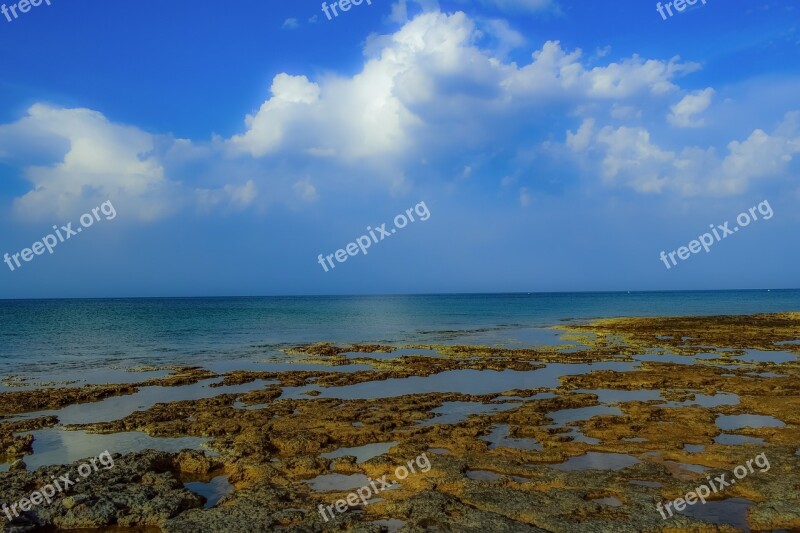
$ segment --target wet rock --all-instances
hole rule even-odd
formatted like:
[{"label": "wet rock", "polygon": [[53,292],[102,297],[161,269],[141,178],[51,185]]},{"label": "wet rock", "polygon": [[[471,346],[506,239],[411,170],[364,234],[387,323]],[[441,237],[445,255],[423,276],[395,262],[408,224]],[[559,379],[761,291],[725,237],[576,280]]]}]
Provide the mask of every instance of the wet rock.
[{"label": "wet rock", "polygon": [[178,466],[178,469],[182,472],[197,474],[206,474],[222,466],[220,461],[208,456],[203,452],[195,450],[183,450],[176,457],[175,462]]},{"label": "wet rock", "polygon": [[[100,468],[83,479],[76,469],[83,461],[76,462],[69,466],[52,466],[42,467],[32,472],[22,471],[11,471],[0,474],[0,499],[7,502],[14,502],[29,497],[32,492],[50,484],[53,479],[65,475],[77,482],[63,491],[57,491],[51,502],[33,506],[31,510],[16,518],[13,524],[21,526],[54,527],[65,529],[105,527],[115,525],[138,526],[156,526],[188,509],[203,507],[203,498],[185,489],[178,479],[179,462],[176,454],[149,451],[123,456],[115,455],[113,468]],[[0,515],[0,521],[7,521],[6,515]]]},{"label": "wet rock", "polygon": [[62,505],[67,509],[71,509],[77,505],[79,505],[89,499],[88,495],[82,494],[77,494],[79,495],[69,496],[65,497],[62,501]]},{"label": "wet rock", "polygon": [[[152,452],[117,456],[114,469],[93,474],[76,491],[61,495],[49,506],[39,506],[19,520],[19,527],[158,527],[167,532],[224,531],[379,532],[378,520],[402,520],[404,532],[469,531],[588,533],[659,531],[728,532],[736,529],[676,514],[666,523],[655,508],[656,503],[681,497],[713,475],[725,474],[763,451],[773,468],[752,473],[716,498],[743,498],[754,503],[747,517],[754,531],[800,528],[797,443],[800,437],[800,367],[796,362],[741,364],[733,354],[749,349],[798,351],[798,347],[773,343],[800,337],[800,313],[785,313],[750,317],[670,317],[606,320],[566,326],[575,345],[518,349],[477,346],[424,346],[438,352],[437,356],[369,357],[387,346],[319,343],[288,351],[305,360],[334,365],[357,363],[371,365],[375,370],[352,372],[227,372],[218,383],[228,385],[262,380],[273,381],[257,391],[161,404],[108,423],[75,426],[101,432],[142,431],[155,436],[206,436],[221,456],[214,459],[194,450],[171,454]],[[531,370],[531,388],[482,395],[430,392],[387,398],[350,400],[309,396],[281,398],[284,387],[335,387],[456,370]],[[324,517],[318,510],[347,497],[352,487],[316,493],[305,481],[328,473],[394,479],[398,469],[426,451],[431,470],[412,473],[391,488],[372,495],[370,505],[356,505]],[[631,361],[641,353],[691,355],[713,352],[723,359],[687,365],[648,360],[626,372],[603,371],[561,376],[559,388],[544,389],[536,385],[536,369],[549,362]],[[748,428],[736,432],[765,439],[764,446],[715,444],[717,417],[723,414],[762,414],[787,422],[784,427]],[[594,415],[556,428],[551,414],[557,410],[599,407],[599,390],[660,391],[660,400],[614,402],[619,414]],[[202,509],[203,499],[183,488],[181,473],[207,477],[223,471],[236,490],[212,508]],[[32,472],[12,471],[0,475],[0,497],[9,502],[27,495],[64,467],[49,467]],[[507,403],[514,396],[510,409],[468,416],[452,424],[419,425],[447,402]],[[639,462],[625,468],[563,471],[552,466],[572,458],[619,458],[623,453]],[[392,441],[398,443],[389,451],[358,465],[350,455],[330,460],[319,456],[337,449]],[[491,450],[483,438],[502,423],[514,437],[537,439],[542,450],[501,446]],[[212,375],[199,368],[182,368],[164,383],[191,383]],[[702,396],[721,392],[739,395],[740,402],[707,407],[697,404]],[[696,464],[707,473],[681,471],[680,464]],[[600,498],[617,498],[622,506],[598,504]],[[704,450],[688,453],[685,443],[705,445]],[[260,409],[240,409],[237,404],[265,404]],[[478,480],[469,476],[477,470],[492,473]],[[447,455],[433,454],[430,449],[447,449]],[[549,392],[552,397],[536,399],[539,392]],[[364,355],[347,359],[345,351]]]},{"label": "wet rock", "polygon": [[135,385],[123,384],[116,384],[112,385],[86,385],[82,387],[70,388],[58,388],[4,392],[0,393],[0,414],[15,414],[50,409],[57,409],[72,404],[95,402],[111,396],[136,393],[138,389]]},{"label": "wet rock", "polygon": [[32,452],[33,436],[29,434],[19,435],[15,433],[28,432],[47,427],[55,426],[58,422],[57,416],[47,416],[34,418],[12,421],[4,421],[0,422],[0,457],[6,462],[10,462],[18,458],[24,454]]}]

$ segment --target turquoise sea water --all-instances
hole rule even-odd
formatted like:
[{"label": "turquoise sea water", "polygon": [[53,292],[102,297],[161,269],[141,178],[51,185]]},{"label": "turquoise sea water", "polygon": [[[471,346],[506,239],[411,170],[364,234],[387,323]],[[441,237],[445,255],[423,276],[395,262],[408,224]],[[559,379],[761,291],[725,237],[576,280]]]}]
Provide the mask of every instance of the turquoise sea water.
[{"label": "turquoise sea water", "polygon": [[601,293],[556,293],[461,295],[202,298],[31,300],[0,300],[0,374],[41,371],[52,373],[61,370],[144,364],[200,364],[214,360],[280,358],[282,347],[317,341],[404,343],[476,343],[514,345],[557,343],[557,334],[542,328],[570,320],[620,316],[747,314],[762,312],[800,311],[800,290],[750,291]]}]

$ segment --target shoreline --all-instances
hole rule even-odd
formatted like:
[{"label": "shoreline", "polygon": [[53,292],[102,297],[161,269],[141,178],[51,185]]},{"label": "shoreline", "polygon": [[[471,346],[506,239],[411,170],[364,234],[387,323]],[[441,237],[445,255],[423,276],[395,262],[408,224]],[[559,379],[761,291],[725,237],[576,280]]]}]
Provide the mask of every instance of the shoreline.
[{"label": "shoreline", "polygon": [[[266,364],[250,363],[248,369],[213,372],[204,368],[140,368],[127,383],[0,392],[0,445],[11,471],[0,473],[0,498],[14,502],[22,482],[38,475],[11,465],[14,457],[48,457],[63,431],[70,434],[78,453],[112,439],[122,450],[109,449],[118,464],[136,464],[125,487],[149,471],[168,480],[163,497],[188,503],[137,514],[106,501],[99,487],[77,507],[55,502],[37,519],[56,526],[80,512],[82,528],[126,524],[172,531],[222,527],[224,517],[258,516],[265,530],[282,524],[310,532],[341,526],[348,531],[386,520],[418,525],[426,521],[455,529],[469,522],[502,531],[589,531],[602,526],[621,531],[660,530],[668,526],[711,531],[721,524],[702,526],[703,512],[737,498],[745,501],[723,519],[747,520],[755,530],[800,528],[800,489],[781,480],[800,470],[800,363],[800,312],[749,315],[617,318],[553,326],[565,344],[517,348],[470,345],[420,344],[398,346],[319,343],[285,349],[285,356],[304,370],[256,370]],[[729,469],[763,451],[772,463],[771,471],[752,475],[717,500],[690,509],[702,515],[676,514],[665,523],[652,502],[679,498],[707,476]],[[331,504],[354,489],[347,483],[379,477],[425,452],[431,460],[431,471],[404,481],[398,489],[381,492],[381,500],[322,523],[315,506]],[[187,452],[169,447],[168,439],[195,438]],[[185,487],[208,493],[214,505]],[[320,483],[333,490],[321,492],[311,489]],[[145,451],[156,441],[163,451]],[[172,466],[154,470],[152,461]],[[185,481],[190,473],[202,481]]]}]

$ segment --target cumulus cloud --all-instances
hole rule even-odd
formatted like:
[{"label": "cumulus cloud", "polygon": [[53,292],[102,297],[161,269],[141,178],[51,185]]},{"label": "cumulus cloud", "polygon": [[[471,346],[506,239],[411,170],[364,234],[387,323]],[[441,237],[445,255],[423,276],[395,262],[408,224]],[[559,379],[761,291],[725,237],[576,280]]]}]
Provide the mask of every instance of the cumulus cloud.
[{"label": "cumulus cloud", "polygon": [[568,130],[566,143],[569,148],[574,151],[581,151],[586,149],[591,142],[594,131],[595,122],[592,118],[584,120],[584,121],[575,134]]},{"label": "cumulus cloud", "polygon": [[678,76],[696,71],[700,65],[690,62],[681,62],[680,57],[676,56],[667,61],[644,59],[635,54],[630,58],[589,69],[581,63],[582,51],[578,50],[567,53],[557,41],[547,41],[541,49],[533,54],[533,62],[510,74],[503,82],[511,94],[519,95],[530,94],[579,100],[620,100],[643,94],[660,95],[678,90],[673,80]]},{"label": "cumulus cloud", "polygon": [[704,125],[704,121],[696,116],[706,110],[711,103],[712,98],[715,93],[714,89],[709,87],[703,90],[694,92],[686,96],[679,102],[670,108],[671,111],[667,118],[670,123],[678,127],[689,128],[700,127]]},{"label": "cumulus cloud", "polygon": [[622,127],[615,129],[606,126],[597,133],[596,140],[600,149],[605,153],[602,162],[602,174],[607,183],[614,183],[617,178],[621,176],[626,177],[629,185],[636,190],[643,193],[660,192],[666,183],[666,179],[663,177],[665,165],[670,165],[674,160],[674,154],[663,150],[651,142],[649,132],[643,128],[634,128]]},{"label": "cumulus cloud", "polygon": [[[125,211],[130,216],[147,220],[159,217],[172,209],[169,198],[171,185],[165,178],[163,167],[154,153],[156,146],[156,137],[133,127],[110,123],[101,113],[87,109],[64,109],[37,103],[29,108],[26,116],[11,124],[0,125],[0,146],[13,146],[20,142],[33,146],[39,145],[49,148],[38,155],[42,163],[24,166],[23,175],[34,188],[15,201],[14,207],[17,213],[25,217],[38,218],[55,214],[62,218],[74,214],[74,208],[83,208],[89,203],[110,199],[117,204],[125,204]],[[29,159],[23,155],[23,166]]]},{"label": "cumulus cloud", "polygon": [[800,152],[800,112],[789,112],[771,135],[757,128],[745,140],[728,142],[725,156],[719,157],[713,147],[688,146],[675,150],[664,148],[652,140],[650,132],[642,127],[617,127],[606,126],[594,133],[594,121],[586,119],[575,133],[567,131],[565,144],[571,151],[582,153],[586,160],[596,164],[606,185],[625,186],[642,193],[657,193],[671,191],[684,195],[730,195],[743,193],[756,182],[785,178],[794,156]]},{"label": "cumulus cloud", "polygon": [[512,28],[508,21],[501,19],[489,19],[482,22],[482,26],[487,34],[495,39],[497,43],[495,50],[498,56],[504,56],[512,50],[516,49],[524,45],[527,41],[521,33]]},{"label": "cumulus cloud", "polygon": [[234,136],[230,141],[231,147],[257,157],[278,149],[286,133],[292,126],[310,120],[319,107],[319,86],[311,82],[304,76],[293,76],[283,73],[275,76],[271,87],[272,97],[264,103],[256,114],[246,116],[245,123],[248,129],[246,133]]},{"label": "cumulus cloud", "polygon": [[[421,160],[430,169],[450,158],[440,174],[452,177],[452,169],[472,166],[478,151],[489,159],[502,150],[529,151],[532,137],[552,138],[551,117],[586,116],[594,110],[621,121],[641,118],[641,108],[656,108],[662,118],[681,91],[679,77],[697,70],[699,65],[676,57],[658,60],[637,55],[614,60],[597,54],[587,60],[580,49],[567,49],[556,39],[533,45],[529,60],[518,63],[504,59],[501,48],[525,46],[525,39],[502,20],[469,18],[465,13],[442,14],[433,0],[422,1],[423,12],[392,33],[367,37],[363,65],[354,75],[276,73],[263,102],[245,117],[241,132],[226,138],[213,137],[210,141],[179,140],[111,122],[99,112],[86,109],[65,109],[37,104],[20,121],[0,126],[0,159],[19,166],[33,188],[14,203],[19,213],[69,215],[82,200],[128,199],[132,214],[149,221],[193,202],[203,210],[241,210],[263,202],[317,201],[317,184],[326,179],[331,186],[368,185],[386,187],[398,194],[410,189],[407,176],[415,176]],[[638,125],[602,126],[589,117],[566,137],[565,149],[597,168],[605,183],[648,193],[661,192],[731,194],[745,189],[752,181],[782,172],[797,149],[797,127],[789,120],[771,135],[757,129],[749,137],[728,144],[728,154],[721,160],[711,148],[669,148],[655,141],[659,134]],[[686,95],[670,109],[671,122],[683,126],[696,125],[714,94],[712,88]],[[534,197],[535,183],[527,183],[519,202],[524,205]],[[545,9],[549,2],[529,1],[515,3],[528,9]],[[525,175],[522,163],[512,166],[507,175]]]},{"label": "cumulus cloud", "polygon": [[[581,50],[565,51],[558,41],[547,41],[531,55],[531,62],[523,66],[503,61],[476,43],[484,33],[476,22],[461,12],[450,15],[432,11],[417,16],[393,34],[371,37],[366,49],[367,59],[362,70],[350,78],[328,75],[313,81],[302,75],[278,74],[273,80],[271,95],[254,114],[246,116],[247,131],[232,137],[227,144],[232,151],[259,158],[280,152],[316,154],[347,161],[384,159],[388,165],[426,148],[434,150],[443,143],[474,142],[491,134],[486,121],[512,116],[522,109],[544,109],[548,104],[584,101],[606,101],[666,94],[678,89],[673,79],[698,68],[696,64],[683,62],[677,57],[664,61],[634,57],[590,68],[583,62]],[[483,29],[503,37],[508,45],[520,46],[524,39],[505,23],[482,21]],[[518,119],[508,126],[523,127]]]},{"label": "cumulus cloud", "polygon": [[29,108],[26,115],[16,122],[0,125],[0,158],[20,167],[22,177],[31,183],[32,189],[14,201],[14,211],[20,218],[35,219],[67,219],[79,211],[109,199],[129,219],[151,221],[172,214],[193,201],[203,210],[218,206],[241,209],[251,205],[256,195],[255,183],[250,181],[240,186],[224,184],[215,189],[192,189],[181,181],[168,178],[166,168],[206,161],[215,154],[213,148],[197,145],[188,140],[150,134],[135,127],[111,122],[100,112],[82,108],[67,109],[43,104],[35,104]]},{"label": "cumulus cloud", "polygon": [[793,112],[788,114],[776,132],[770,135],[760,129],[755,129],[745,141],[733,141],[728,144],[728,154],[722,162],[720,172],[710,181],[709,186],[713,192],[724,194],[734,194],[745,190],[752,181],[783,174],[795,155],[800,152],[800,112]]}]

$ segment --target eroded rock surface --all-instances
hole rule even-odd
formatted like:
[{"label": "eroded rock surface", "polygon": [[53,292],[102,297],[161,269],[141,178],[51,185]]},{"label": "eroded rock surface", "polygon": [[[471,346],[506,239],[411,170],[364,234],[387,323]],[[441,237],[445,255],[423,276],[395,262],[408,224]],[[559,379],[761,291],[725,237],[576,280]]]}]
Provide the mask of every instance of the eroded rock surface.
[{"label": "eroded rock surface", "polygon": [[[194,451],[171,454],[150,451],[115,456],[116,468],[91,475],[73,494],[27,513],[14,527],[51,526],[60,528],[151,527],[164,531],[326,531],[381,532],[389,520],[403,532],[444,531],[554,532],[737,531],[733,526],[702,521],[679,513],[664,521],[655,504],[682,497],[712,477],[727,474],[762,453],[769,459],[769,469],[757,469],[710,499],[742,498],[752,503],[745,517],[753,531],[800,530],[800,365],[796,362],[746,362],[742,357],[748,350],[799,353],[800,327],[799,312],[739,317],[678,317],[609,319],[560,327],[574,344],[523,349],[476,346],[410,345],[411,355],[394,356],[397,347],[320,343],[286,350],[293,359],[336,366],[360,364],[374,368],[355,372],[303,371],[275,372],[234,371],[219,376],[197,368],[177,369],[171,377],[123,387],[179,386],[214,377],[219,386],[271,381],[258,390],[155,405],[114,421],[70,426],[98,433],[141,431],[156,437],[207,437],[217,457]],[[555,387],[519,388],[487,394],[425,392],[385,398],[349,399],[329,398],[319,393],[328,388],[466,370],[531,372],[531,383],[548,363],[585,364],[611,361],[630,363],[628,371],[578,369],[562,376]],[[369,506],[358,505],[324,519],[319,509],[344,498],[368,479],[395,478],[397,467],[423,454],[431,469],[411,474],[392,489],[373,494]],[[100,399],[103,395],[130,393],[110,384],[86,391],[51,392],[49,399],[26,405],[18,391],[0,394],[0,414],[8,415]],[[0,495],[5,503],[24,497],[66,467],[53,467],[0,473]],[[204,499],[186,490],[181,481],[187,475],[225,475],[235,489],[210,508],[204,508]],[[17,455],[30,453],[30,445],[19,432],[56,425],[51,417],[0,423],[0,444]],[[357,448],[386,442],[389,450],[359,462],[355,456],[325,457],[341,448]],[[722,430],[718,420],[742,415],[769,417],[778,422],[766,426],[754,423]],[[332,473],[356,485],[314,491],[309,481]],[[461,418],[437,418],[455,405],[470,406]],[[724,436],[755,438],[736,445],[717,443]],[[286,388],[307,387],[304,394],[286,397]],[[436,350],[436,355],[414,352]]]}]

